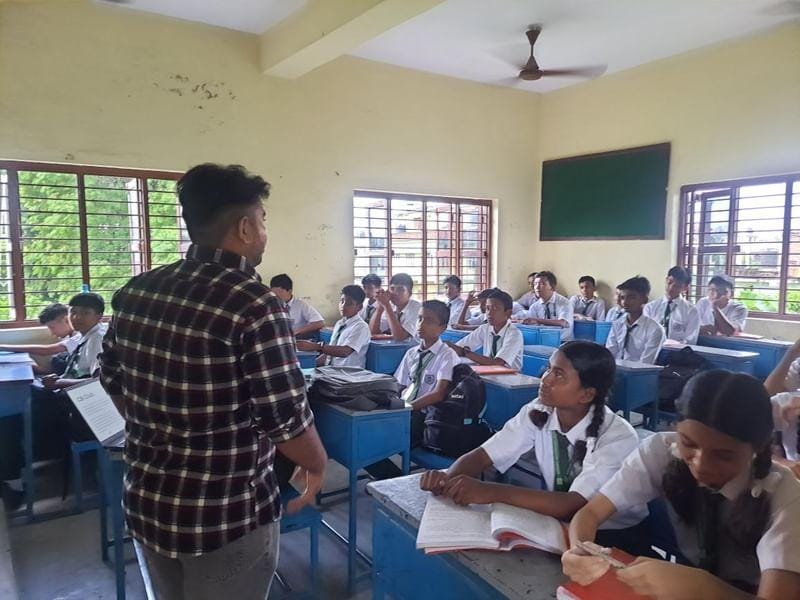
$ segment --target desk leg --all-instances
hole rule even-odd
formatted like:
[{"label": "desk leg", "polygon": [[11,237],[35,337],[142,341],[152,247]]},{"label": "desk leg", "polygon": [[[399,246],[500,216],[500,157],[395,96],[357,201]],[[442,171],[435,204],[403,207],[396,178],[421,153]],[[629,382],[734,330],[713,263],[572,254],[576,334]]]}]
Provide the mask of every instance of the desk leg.
[{"label": "desk leg", "polygon": [[401,453],[402,463],[402,469],[403,475],[408,475],[410,470],[410,450],[407,450]]},{"label": "desk leg", "polygon": [[114,563],[116,582],[117,600],[125,600],[125,573],[124,550],[124,517],[122,509],[121,485],[122,469],[123,468],[121,464],[116,465],[112,464],[112,469],[113,476],[112,481],[113,493],[110,494],[111,510],[113,524],[114,546]]},{"label": "desk leg", "polygon": [[34,483],[33,463],[32,432],[32,415],[30,387],[25,384],[25,400],[23,416],[23,446],[25,462],[25,468],[24,477],[26,508],[27,518],[30,523],[33,519]]},{"label": "desk leg", "polygon": [[348,589],[351,595],[354,590],[357,553],[357,499],[358,469],[352,468],[349,471],[349,508],[348,531]]}]

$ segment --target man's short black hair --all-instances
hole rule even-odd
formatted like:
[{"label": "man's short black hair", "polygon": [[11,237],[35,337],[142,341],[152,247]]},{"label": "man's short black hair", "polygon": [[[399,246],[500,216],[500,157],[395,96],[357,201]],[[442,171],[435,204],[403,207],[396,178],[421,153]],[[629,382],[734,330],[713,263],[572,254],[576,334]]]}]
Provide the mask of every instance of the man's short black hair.
[{"label": "man's short black hair", "polygon": [[487,301],[491,299],[498,300],[503,303],[505,310],[512,310],[513,306],[513,300],[511,296],[506,292],[495,287],[488,296]]},{"label": "man's short black hair", "polygon": [[45,325],[60,318],[68,315],[68,307],[61,303],[54,303],[44,308],[40,313],[38,317],[39,322],[41,325]]},{"label": "man's short black hair", "polygon": [[413,281],[410,275],[406,273],[397,273],[391,277],[390,285],[400,285],[406,287],[410,293],[413,288]]},{"label": "man's short black hair", "polygon": [[271,278],[270,283],[270,288],[277,287],[289,291],[293,291],[293,281],[287,274],[283,273],[275,276]]},{"label": "man's short black hair", "polygon": [[230,228],[244,215],[246,210],[269,196],[270,184],[259,176],[250,174],[243,166],[206,163],[195,166],[187,171],[177,183],[178,198],[182,207],[182,214],[191,240],[196,243],[216,244],[220,242]]},{"label": "man's short black hair", "polygon": [[545,270],[537,273],[536,276],[538,278],[544,278],[550,283],[551,287],[555,288],[557,284],[557,279],[554,273],[549,271]]},{"label": "man's short black hair", "polygon": [[354,302],[359,305],[363,305],[364,300],[366,296],[365,292],[360,286],[354,285],[347,285],[342,288],[341,294],[350,299]]},{"label": "man's short black hair", "polygon": [[538,274],[538,272],[531,272],[527,277],[528,279],[533,278],[535,278]]},{"label": "man's short black hair", "polygon": [[441,326],[447,326],[450,318],[450,310],[446,304],[439,300],[429,300],[422,303],[422,310],[429,310],[436,316],[438,321]]},{"label": "man's short black hair", "polygon": [[460,290],[462,287],[462,281],[457,275],[451,275],[443,280],[442,285],[451,284],[458,288]]},{"label": "man's short black hair", "polygon": [[725,287],[731,294],[734,286],[732,279],[725,275],[716,275],[710,279],[708,285],[714,285],[718,287]]},{"label": "man's short black hair", "polygon": [[649,296],[651,289],[650,283],[648,279],[642,276],[635,276],[625,281],[618,286],[616,289],[636,292],[645,297]]},{"label": "man's short black hair", "polygon": [[580,286],[580,284],[585,282],[589,282],[590,283],[592,287],[596,287],[596,283],[595,278],[589,275],[585,275],[581,277],[580,277],[578,282]]},{"label": "man's short black hair", "polygon": [[480,300],[488,299],[493,292],[498,291],[503,291],[498,288],[495,287],[491,288],[487,288],[479,292],[476,297]]},{"label": "man's short black hair", "polygon": [[362,286],[372,285],[373,286],[379,287],[382,285],[382,281],[381,277],[374,273],[370,273],[362,278],[361,282]]},{"label": "man's short black hair", "polygon": [[685,285],[691,285],[691,275],[687,270],[682,267],[678,266],[674,266],[670,268],[667,274],[668,277],[672,277],[676,280]]},{"label": "man's short black hair", "polygon": [[91,292],[83,292],[73,296],[69,302],[69,307],[82,307],[94,310],[97,314],[101,315],[104,313],[105,305],[103,298],[99,294]]}]

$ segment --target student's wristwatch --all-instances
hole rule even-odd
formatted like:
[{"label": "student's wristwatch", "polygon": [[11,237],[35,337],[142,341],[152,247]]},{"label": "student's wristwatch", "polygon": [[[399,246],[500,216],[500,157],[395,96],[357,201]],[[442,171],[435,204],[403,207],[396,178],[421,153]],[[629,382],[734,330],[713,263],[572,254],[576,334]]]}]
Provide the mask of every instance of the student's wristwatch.
[{"label": "student's wristwatch", "polygon": [[471,350],[469,347],[463,346],[462,345],[463,350],[463,354],[460,356],[465,357],[467,353],[471,352]]}]

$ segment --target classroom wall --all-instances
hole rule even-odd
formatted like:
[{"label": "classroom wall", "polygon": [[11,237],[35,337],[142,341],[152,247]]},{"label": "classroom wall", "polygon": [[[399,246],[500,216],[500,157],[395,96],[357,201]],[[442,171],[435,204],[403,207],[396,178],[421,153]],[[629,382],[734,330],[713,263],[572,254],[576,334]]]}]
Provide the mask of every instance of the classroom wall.
[{"label": "classroom wall", "polygon": [[[415,72],[346,56],[295,81],[270,78],[259,73],[257,36],[79,1],[0,3],[0,157],[6,158],[173,170],[183,170],[201,161],[242,163],[274,184],[268,207],[269,246],[259,271],[265,276],[285,271],[293,276],[298,296],[307,297],[328,317],[336,315],[340,288],[352,280],[352,191],[359,188],[490,198],[495,200],[496,230],[495,277],[502,287],[524,279],[528,262],[521,259],[531,246],[536,167],[537,95]],[[209,100],[203,90],[217,95]]]},{"label": "classroom wall", "polygon": [[[541,96],[539,116],[539,172],[542,160],[668,141],[672,143],[666,241],[599,241],[537,242],[532,267],[548,268],[556,272],[564,289],[572,294],[579,275],[592,274],[605,282],[609,301],[612,287],[632,275],[642,274],[650,278],[655,294],[662,294],[665,271],[676,261],[679,190],[682,185],[718,180],[800,171],[800,24],[796,23],[762,35],[682,55]],[[747,331],[792,340],[800,336],[800,324],[751,319]],[[537,233],[540,196],[537,185],[535,219]]]}]

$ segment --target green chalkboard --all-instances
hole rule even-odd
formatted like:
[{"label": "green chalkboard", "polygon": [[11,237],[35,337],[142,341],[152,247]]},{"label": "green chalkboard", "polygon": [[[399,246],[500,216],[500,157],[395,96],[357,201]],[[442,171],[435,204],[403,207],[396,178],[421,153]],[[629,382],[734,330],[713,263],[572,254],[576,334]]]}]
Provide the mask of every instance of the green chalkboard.
[{"label": "green chalkboard", "polygon": [[666,205],[670,152],[670,143],[654,145],[548,161],[543,162],[541,205],[540,240],[597,239],[664,239]]}]

